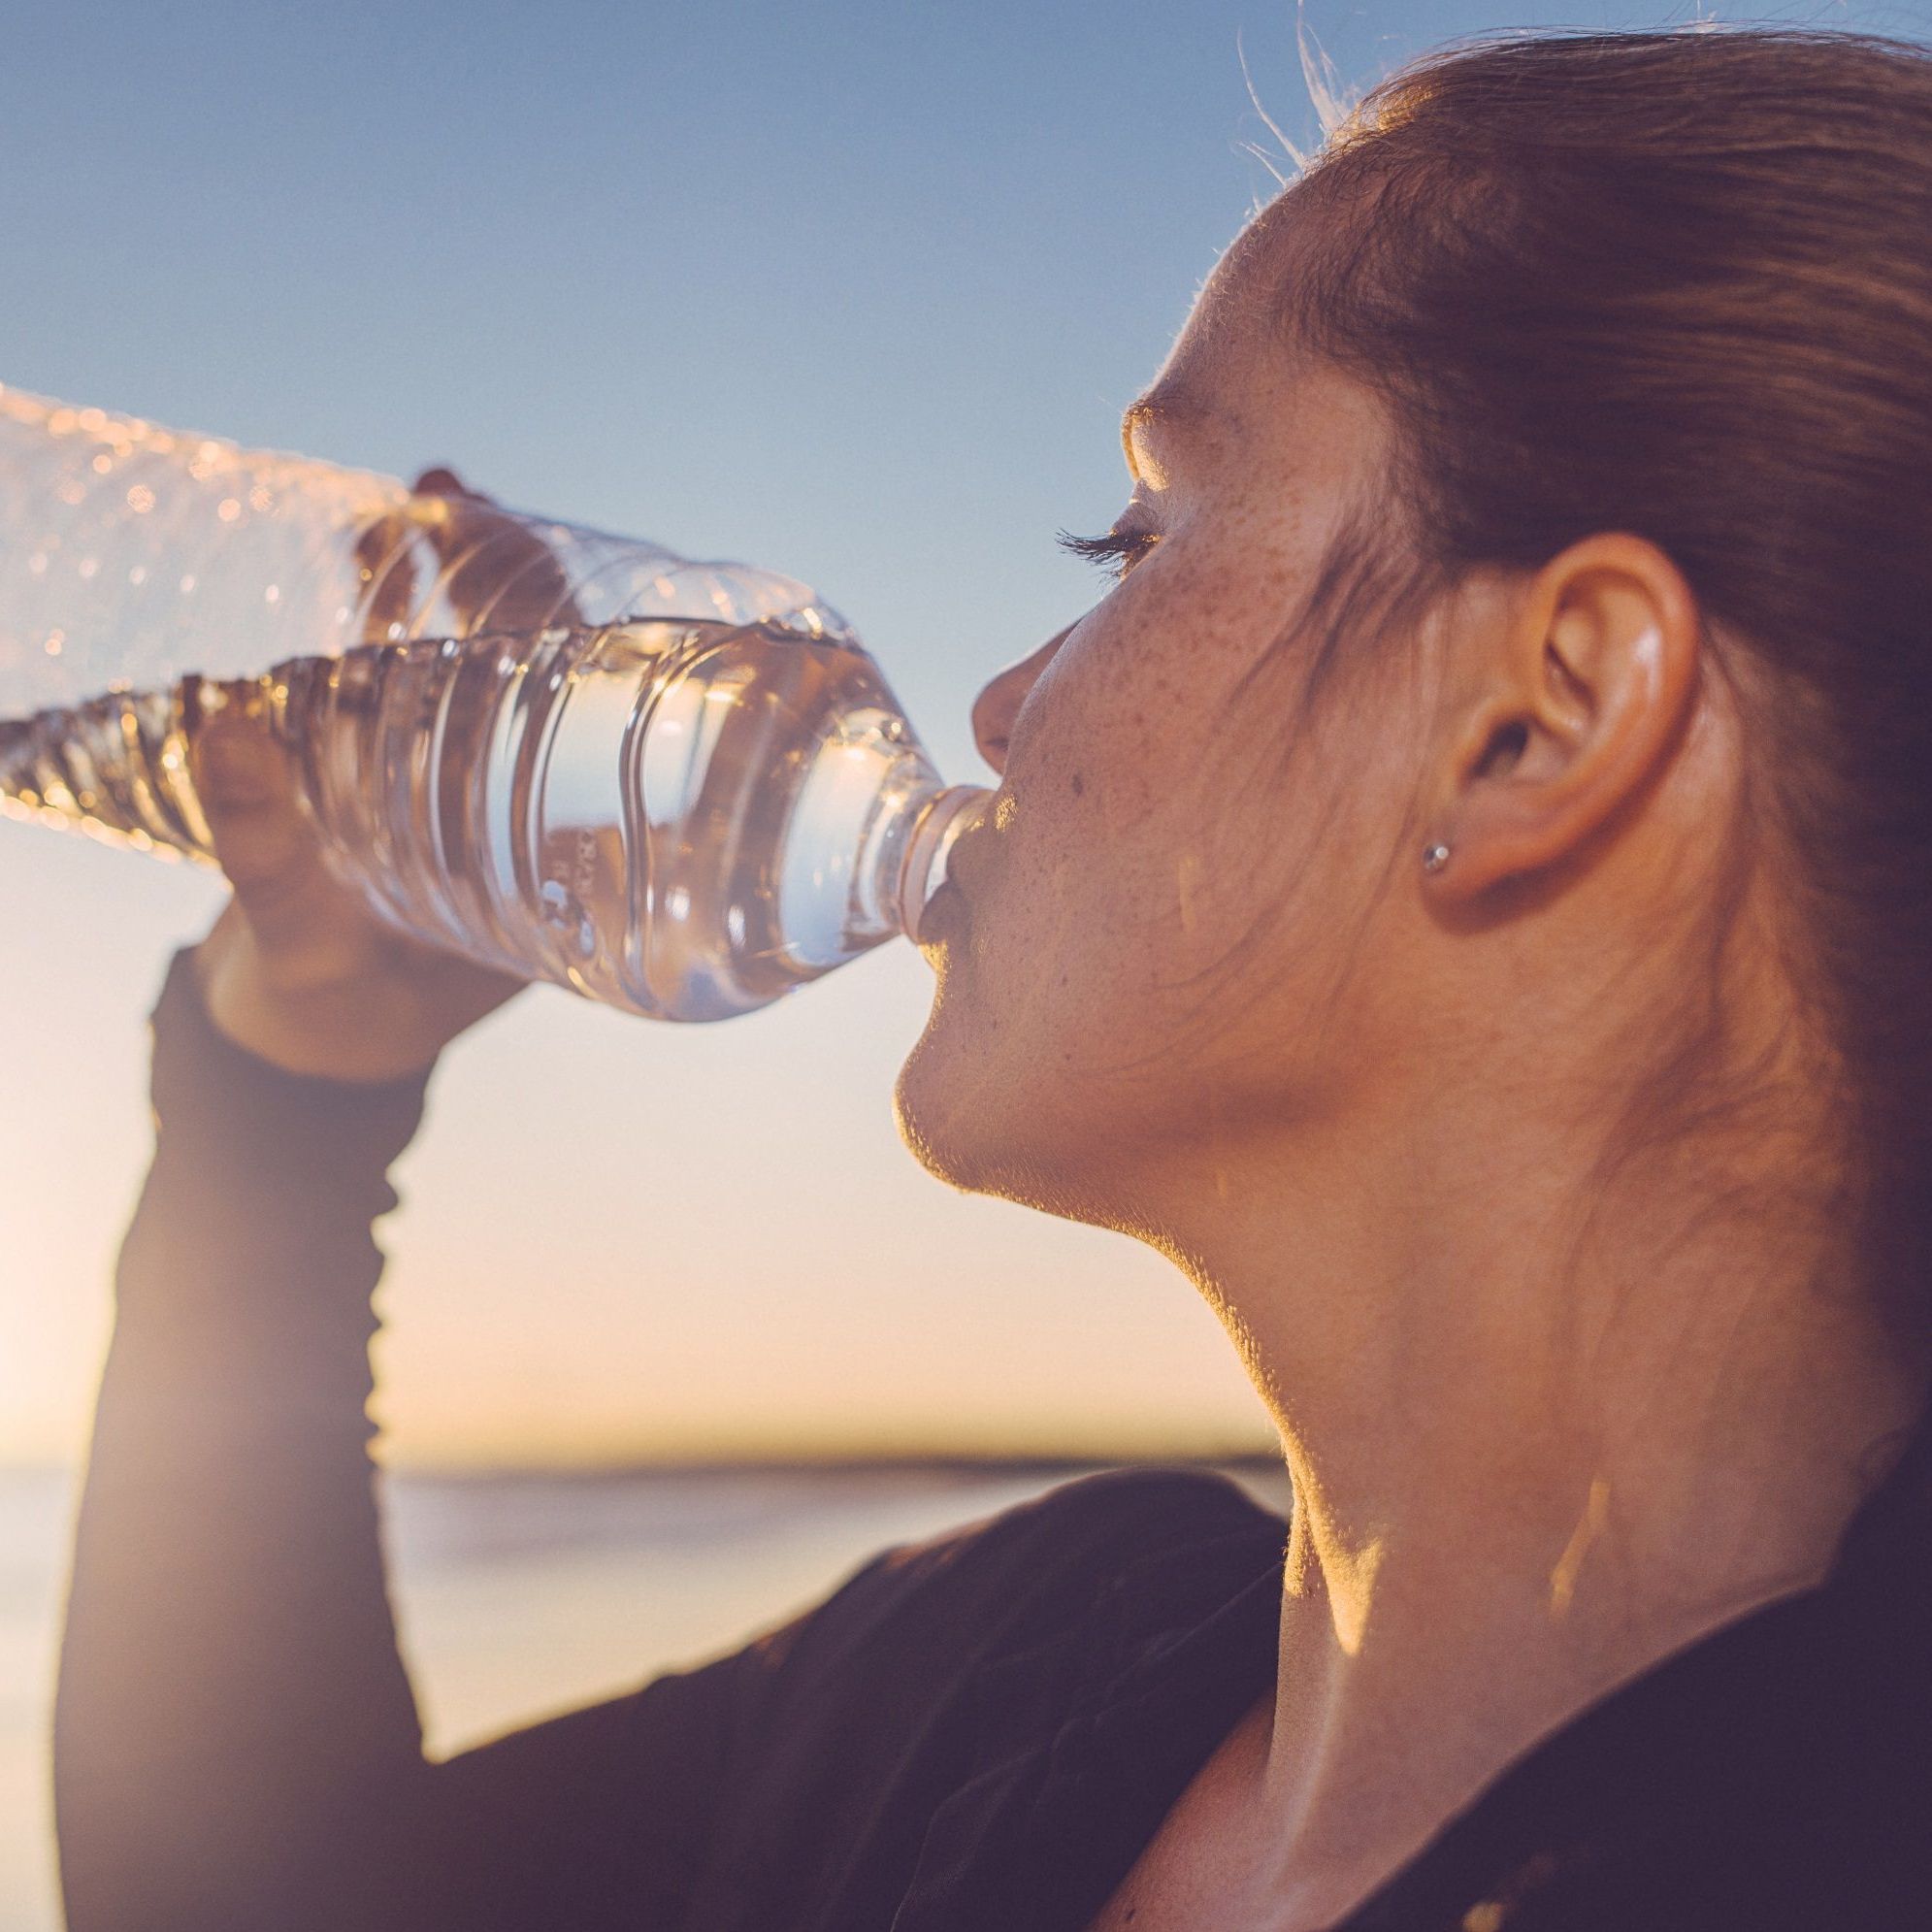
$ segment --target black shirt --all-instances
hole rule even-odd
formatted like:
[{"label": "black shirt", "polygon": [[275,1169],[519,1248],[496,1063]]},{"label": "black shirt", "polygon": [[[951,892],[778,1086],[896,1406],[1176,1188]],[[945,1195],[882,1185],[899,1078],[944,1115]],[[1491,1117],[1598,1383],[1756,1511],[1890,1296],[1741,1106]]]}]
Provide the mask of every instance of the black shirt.
[{"label": "black shirt", "polygon": [[[396,1203],[384,1175],[420,1119],[422,1081],[365,1087],[282,1074],[214,1033],[181,957],[155,1011],[156,1156],[119,1263],[115,1324],[80,1522],[55,1721],[56,1806],[71,1932],[1081,1932],[1228,1728],[1274,1683],[1285,1523],[1220,1478],[1183,1471],[1113,1471],[864,1565],[824,1601],[735,1653],[435,1763],[427,1759],[384,1589],[368,1355],[379,1261],[370,1223]],[[1924,1505],[1891,1482],[1883,1532],[1860,1527],[1827,1588],[1777,1601],[1668,1660],[1523,1757],[1347,1924],[1348,1932],[1932,1927],[1932,1681]]]}]

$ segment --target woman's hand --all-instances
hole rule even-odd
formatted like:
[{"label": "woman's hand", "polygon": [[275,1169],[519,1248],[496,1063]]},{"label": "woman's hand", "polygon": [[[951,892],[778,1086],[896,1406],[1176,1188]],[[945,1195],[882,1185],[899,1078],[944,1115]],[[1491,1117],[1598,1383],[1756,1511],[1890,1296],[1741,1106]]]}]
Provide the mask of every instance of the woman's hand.
[{"label": "woman's hand", "polygon": [[[204,998],[216,1028],[243,1046],[288,1071],[377,1082],[420,1071],[461,1031],[507,1000],[527,982],[410,941],[377,920],[359,894],[329,873],[312,821],[300,798],[291,759],[270,730],[258,694],[245,685],[227,687],[229,702],[195,735],[193,779],[235,896],[193,957]],[[385,641],[390,621],[412,626],[419,587],[408,539],[422,534],[442,565],[442,589],[457,627],[466,630],[486,614],[496,626],[575,621],[563,573],[538,540],[446,469],[426,470],[411,486],[415,499],[444,498],[446,512],[423,520],[408,512],[379,520],[361,535],[356,554],[375,580],[364,617],[365,641]]]},{"label": "woman's hand", "polygon": [[298,793],[292,758],[273,734],[260,696],[247,684],[228,687],[230,701],[209,717],[192,743],[193,778],[234,896],[193,957],[210,1016],[224,1035],[286,1071],[358,1081],[382,1081],[421,1071],[450,1039],[510,998],[526,982],[410,941],[378,921],[360,894],[328,871],[314,826]]}]

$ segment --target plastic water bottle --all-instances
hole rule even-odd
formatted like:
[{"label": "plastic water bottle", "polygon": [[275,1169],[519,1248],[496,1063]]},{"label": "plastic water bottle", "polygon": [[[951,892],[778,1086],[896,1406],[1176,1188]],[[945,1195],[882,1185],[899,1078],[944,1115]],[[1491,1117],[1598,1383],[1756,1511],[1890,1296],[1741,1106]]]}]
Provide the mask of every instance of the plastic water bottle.
[{"label": "plastic water bottle", "polygon": [[455,487],[412,492],[396,479],[236,445],[0,389],[0,811],[168,856],[213,862],[213,839],[193,783],[197,735],[216,713],[241,706],[284,742],[330,863],[394,927],[428,943],[654,1018],[709,1021],[755,1009],[900,933],[914,933],[954,841],[989,797],[981,787],[944,787],[876,667],[843,619],[798,581],[740,565],[695,563],[661,548],[507,510]]}]

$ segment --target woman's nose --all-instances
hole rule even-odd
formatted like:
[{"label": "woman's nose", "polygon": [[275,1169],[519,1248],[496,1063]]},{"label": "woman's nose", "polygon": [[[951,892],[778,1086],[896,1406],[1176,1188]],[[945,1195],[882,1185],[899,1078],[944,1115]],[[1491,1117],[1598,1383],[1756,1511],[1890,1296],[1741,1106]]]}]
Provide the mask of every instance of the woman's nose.
[{"label": "woman's nose", "polygon": [[1031,654],[1001,670],[982,688],[972,706],[971,718],[975,740],[981,755],[997,773],[1003,773],[1013,723],[1027,696],[1073,627],[1069,625]]}]

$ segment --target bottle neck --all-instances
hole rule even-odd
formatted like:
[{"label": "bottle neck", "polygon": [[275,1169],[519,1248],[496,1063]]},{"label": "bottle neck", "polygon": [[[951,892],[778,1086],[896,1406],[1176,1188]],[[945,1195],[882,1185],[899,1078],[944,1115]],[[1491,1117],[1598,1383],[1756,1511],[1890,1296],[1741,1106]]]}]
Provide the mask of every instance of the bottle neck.
[{"label": "bottle neck", "polygon": [[986,787],[960,784],[935,793],[924,802],[906,838],[891,901],[897,911],[899,930],[908,937],[917,939],[919,920],[927,904],[945,879],[947,866],[953,846],[964,832],[980,818],[993,793]]}]

